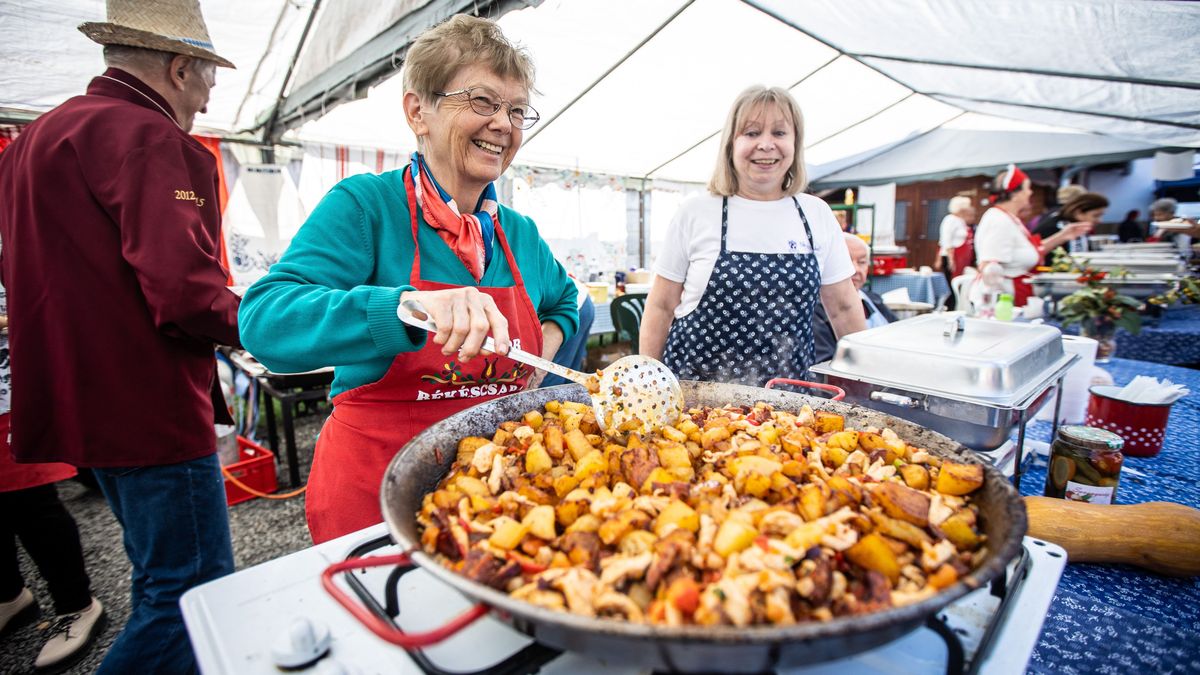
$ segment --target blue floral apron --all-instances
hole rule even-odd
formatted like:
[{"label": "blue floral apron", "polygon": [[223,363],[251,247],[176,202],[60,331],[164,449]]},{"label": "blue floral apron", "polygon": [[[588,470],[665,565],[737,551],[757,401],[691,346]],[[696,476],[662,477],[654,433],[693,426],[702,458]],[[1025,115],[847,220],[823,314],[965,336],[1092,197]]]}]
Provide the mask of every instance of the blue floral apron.
[{"label": "blue floral apron", "polygon": [[723,382],[760,386],[773,377],[801,378],[813,361],[814,342],[811,322],[816,304],[820,299],[820,273],[809,223],[797,200],[792,197],[809,242],[810,252],[781,254],[732,252],[727,249],[728,197],[722,200],[721,249],[703,296],[695,310],[673,322],[668,334],[663,361],[681,379]]}]

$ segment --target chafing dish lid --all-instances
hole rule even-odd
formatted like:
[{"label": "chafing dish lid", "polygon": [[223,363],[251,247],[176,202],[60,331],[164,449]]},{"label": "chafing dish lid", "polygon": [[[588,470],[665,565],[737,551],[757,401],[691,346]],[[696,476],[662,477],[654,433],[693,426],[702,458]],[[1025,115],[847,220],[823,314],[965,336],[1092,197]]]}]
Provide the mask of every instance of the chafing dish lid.
[{"label": "chafing dish lid", "polygon": [[955,312],[919,316],[849,335],[839,340],[833,360],[813,369],[826,374],[844,375],[854,379],[968,400],[974,399],[1000,404],[1015,404],[1032,394],[1041,392],[1073,358],[1064,353],[1060,330],[1051,326],[965,318]]}]

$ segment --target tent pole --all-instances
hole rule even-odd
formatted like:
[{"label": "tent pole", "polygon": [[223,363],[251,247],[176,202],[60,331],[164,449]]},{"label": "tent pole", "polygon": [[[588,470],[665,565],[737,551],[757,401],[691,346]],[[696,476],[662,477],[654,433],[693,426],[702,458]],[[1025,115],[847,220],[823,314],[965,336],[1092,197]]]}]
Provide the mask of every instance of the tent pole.
[{"label": "tent pole", "polygon": [[638,191],[639,195],[639,250],[638,265],[639,269],[646,268],[646,218],[647,214],[646,203],[649,196],[646,190],[646,178],[643,177]]},{"label": "tent pole", "polygon": [[250,80],[250,84],[237,109],[233,118],[235,123],[240,119],[243,110],[247,102],[251,96],[251,92],[264,64],[271,52],[271,46],[275,44],[276,39],[284,18],[292,4],[285,0],[282,5],[267,42],[268,48],[263,53],[255,67]]},{"label": "tent pole", "polygon": [[[286,93],[296,66],[318,13],[322,0],[314,0],[310,13],[282,82],[276,102],[266,123],[263,128],[263,142],[273,145],[283,133],[276,129],[280,107],[284,102]],[[267,151],[264,151],[264,160],[269,162],[273,161],[273,148],[269,151],[272,156],[269,160],[266,156]]]}]

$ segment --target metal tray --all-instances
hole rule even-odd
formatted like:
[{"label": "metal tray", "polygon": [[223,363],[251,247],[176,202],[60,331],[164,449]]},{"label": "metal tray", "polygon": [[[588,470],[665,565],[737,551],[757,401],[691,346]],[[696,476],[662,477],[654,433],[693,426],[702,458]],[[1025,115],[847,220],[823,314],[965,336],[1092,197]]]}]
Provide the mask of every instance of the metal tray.
[{"label": "metal tray", "polygon": [[1105,251],[1100,253],[1075,254],[1075,264],[1081,267],[1085,266],[1102,271],[1113,271],[1121,269],[1133,274],[1179,274],[1184,272],[1186,268],[1183,262],[1175,255],[1171,255],[1112,253]]},{"label": "metal tray", "polygon": [[1040,390],[1053,373],[1064,367],[1071,359],[1063,350],[1060,330],[1051,326],[972,319],[957,313],[924,315],[846,336],[839,341],[833,360],[812,369],[817,373],[838,375],[957,400],[1013,409]]},{"label": "metal tray", "polygon": [[[1168,287],[1179,278],[1173,274],[1135,274],[1124,278],[1110,277],[1105,278],[1102,283],[1115,289],[1119,293],[1138,299],[1144,299],[1165,292]],[[1034,276],[1030,281],[1035,294],[1041,297],[1048,295],[1057,300],[1084,288],[1084,284],[1077,283],[1078,273],[1043,273]]]}]

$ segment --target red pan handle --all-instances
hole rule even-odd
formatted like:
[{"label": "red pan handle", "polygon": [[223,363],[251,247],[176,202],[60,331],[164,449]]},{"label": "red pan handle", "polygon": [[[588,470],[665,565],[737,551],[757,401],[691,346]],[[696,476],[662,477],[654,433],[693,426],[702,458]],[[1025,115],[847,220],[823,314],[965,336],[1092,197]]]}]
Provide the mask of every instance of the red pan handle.
[{"label": "red pan handle", "polygon": [[350,559],[332,564],[322,572],[321,579],[322,586],[334,599],[377,636],[406,650],[419,649],[438,643],[454,635],[488,613],[491,609],[481,602],[439,628],[421,633],[404,633],[386,622],[358,603],[334,583],[334,576],[342,572],[373,567],[405,565],[412,565],[408,553]]},{"label": "red pan handle", "polygon": [[831,400],[836,401],[840,401],[844,399],[845,395],[845,391],[839,387],[827,384],[784,378],[774,378],[765,383],[765,388],[770,389],[779,384],[795,385],[829,392],[834,394]]}]

